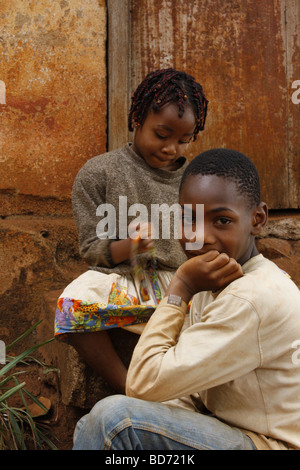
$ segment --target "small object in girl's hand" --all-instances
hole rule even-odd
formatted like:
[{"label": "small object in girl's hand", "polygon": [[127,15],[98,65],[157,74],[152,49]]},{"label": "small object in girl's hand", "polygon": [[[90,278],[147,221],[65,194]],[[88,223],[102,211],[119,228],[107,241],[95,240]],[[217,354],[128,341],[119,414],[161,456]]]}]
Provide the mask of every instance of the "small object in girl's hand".
[{"label": "small object in girl's hand", "polygon": [[137,258],[138,250],[139,243],[141,239],[141,235],[137,234],[134,238],[131,239],[131,265],[133,268],[134,274],[137,276],[140,283],[140,292],[141,296],[144,301],[150,300],[150,297],[148,291],[146,287],[146,282],[144,274],[144,271],[142,267],[138,262]]}]

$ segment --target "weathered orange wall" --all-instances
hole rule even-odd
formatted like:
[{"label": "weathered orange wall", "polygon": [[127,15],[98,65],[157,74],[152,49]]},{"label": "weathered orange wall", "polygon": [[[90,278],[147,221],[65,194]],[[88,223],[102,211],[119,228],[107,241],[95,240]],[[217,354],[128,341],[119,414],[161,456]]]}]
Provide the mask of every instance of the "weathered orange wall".
[{"label": "weathered orange wall", "polygon": [[79,169],[88,158],[104,151],[106,146],[106,60],[105,56],[106,26],[106,13],[105,0],[56,0],[5,0],[0,2],[0,14],[1,36],[0,47],[1,59],[0,78],[6,85],[6,106],[1,106],[1,135],[0,190],[12,189],[21,194],[48,197],[69,198],[74,177]]},{"label": "weathered orange wall", "polygon": [[[105,151],[107,139],[106,100],[107,75],[106,64],[106,0],[0,0],[0,78],[2,89],[0,100],[0,338],[7,343],[43,317],[44,294],[55,289],[60,289],[76,276],[79,271],[87,268],[81,264],[78,253],[77,233],[72,215],[71,192],[73,181],[80,167],[90,158]],[[50,321],[48,335],[53,335],[53,316]],[[4,97],[3,82],[6,90]]]}]

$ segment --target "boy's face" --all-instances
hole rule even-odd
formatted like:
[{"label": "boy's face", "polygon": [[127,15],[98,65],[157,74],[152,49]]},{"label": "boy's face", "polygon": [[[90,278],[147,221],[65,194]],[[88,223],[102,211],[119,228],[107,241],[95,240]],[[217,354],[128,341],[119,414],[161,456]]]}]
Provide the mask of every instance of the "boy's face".
[{"label": "boy's face", "polygon": [[[197,175],[187,177],[180,192],[179,202],[182,208],[182,229],[183,237],[181,241],[181,246],[185,249],[185,244],[190,241],[186,238],[187,227],[196,232],[196,204],[204,204],[204,242],[203,246],[200,250],[190,251],[186,251],[188,258],[199,255],[211,250],[216,250],[221,253],[226,253],[230,257],[235,259],[238,263],[243,264],[250,258],[258,253],[256,249],[254,235],[257,234],[257,216],[258,208],[249,209],[249,203],[237,190],[235,182],[213,175]],[[184,208],[184,204],[191,204],[192,210]],[[266,216],[264,209],[262,217]]]},{"label": "boy's face", "polygon": [[136,128],[133,143],[133,150],[145,160],[152,168],[172,170],[177,159],[183,155],[192,137],[195,126],[195,118],[193,110],[190,106],[186,106],[183,116],[180,119],[178,115],[179,110],[177,104],[170,103],[163,106],[157,113],[150,109],[142,126]]}]

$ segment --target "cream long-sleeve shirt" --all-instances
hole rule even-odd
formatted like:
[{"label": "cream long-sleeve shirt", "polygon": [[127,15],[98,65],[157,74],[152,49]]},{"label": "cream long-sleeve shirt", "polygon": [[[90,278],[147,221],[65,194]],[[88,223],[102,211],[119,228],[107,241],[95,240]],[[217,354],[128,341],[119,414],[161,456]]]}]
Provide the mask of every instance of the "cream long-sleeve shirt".
[{"label": "cream long-sleeve shirt", "polygon": [[258,449],[270,449],[300,448],[300,348],[297,356],[297,346],[300,342],[300,292],[296,285],[272,262],[260,255],[249,260],[243,267],[244,276],[217,293],[203,292],[194,296],[188,316],[186,303],[182,302],[181,307],[168,304],[165,297],[149,321],[135,349],[129,369],[127,381],[127,395],[147,400],[163,402],[179,398],[183,407],[190,397],[202,404],[218,418],[233,426],[238,427],[251,437]]}]

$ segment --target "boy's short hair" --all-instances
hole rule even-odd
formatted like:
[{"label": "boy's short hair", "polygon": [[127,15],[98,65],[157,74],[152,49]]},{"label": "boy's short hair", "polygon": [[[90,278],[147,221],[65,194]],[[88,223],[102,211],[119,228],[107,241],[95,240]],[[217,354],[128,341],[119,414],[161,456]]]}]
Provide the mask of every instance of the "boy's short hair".
[{"label": "boy's short hair", "polygon": [[250,208],[257,206],[260,202],[260,187],[259,176],[256,168],[252,161],[244,154],[235,150],[220,148],[216,148],[204,152],[195,157],[186,168],[181,181],[180,192],[185,180],[190,176],[195,175],[215,175],[235,182],[239,193],[249,201]]}]

